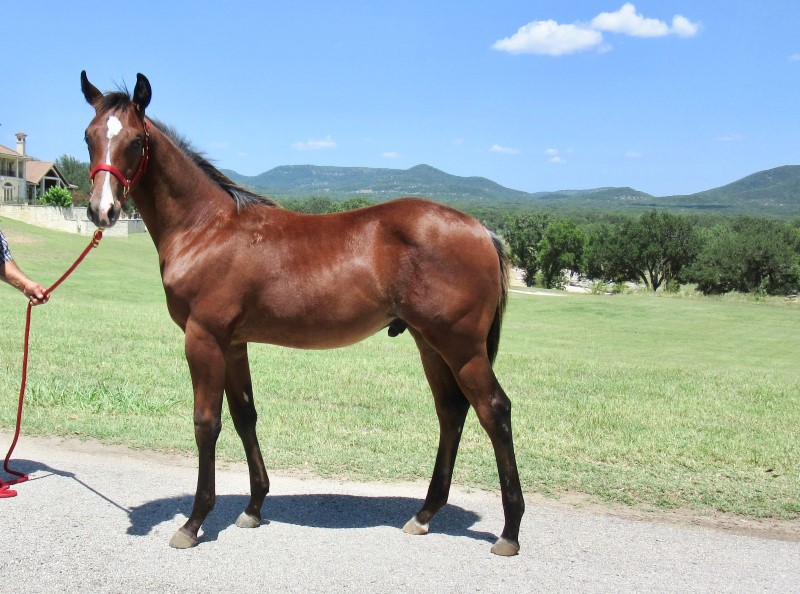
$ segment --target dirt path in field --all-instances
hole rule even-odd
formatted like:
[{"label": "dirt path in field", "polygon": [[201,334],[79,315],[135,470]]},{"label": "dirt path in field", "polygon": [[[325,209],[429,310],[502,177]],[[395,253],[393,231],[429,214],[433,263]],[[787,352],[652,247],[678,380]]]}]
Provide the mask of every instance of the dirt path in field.
[{"label": "dirt path in field", "polygon": [[[407,536],[399,528],[418,509],[426,484],[356,483],[274,473],[261,528],[240,530],[232,524],[247,502],[248,480],[244,464],[220,465],[217,475],[217,506],[207,520],[199,546],[185,551],[171,550],[166,543],[191,509],[195,479],[195,460],[70,439],[22,436],[11,465],[31,474],[31,481],[17,486],[18,497],[0,500],[0,582],[18,592],[86,591],[91,592],[265,592],[438,592],[509,591],[656,592],[795,591],[800,581],[800,527],[798,522],[753,522],[727,517],[698,517],[685,513],[657,513],[591,504],[577,496],[555,501],[528,494],[519,557],[499,559],[488,551],[503,523],[498,494],[455,487],[449,505],[435,518],[428,536]],[[0,434],[3,453],[10,442],[9,434]]]}]

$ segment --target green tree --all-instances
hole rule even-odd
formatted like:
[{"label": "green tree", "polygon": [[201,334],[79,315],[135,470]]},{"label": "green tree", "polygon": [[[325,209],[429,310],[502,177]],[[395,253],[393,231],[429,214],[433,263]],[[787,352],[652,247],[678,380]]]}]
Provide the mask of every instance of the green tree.
[{"label": "green tree", "polygon": [[356,209],[373,205],[373,202],[364,197],[353,197],[340,202],[333,203],[334,212],[342,212]]},{"label": "green tree", "polygon": [[506,218],[503,236],[509,248],[513,263],[524,271],[523,280],[527,286],[532,286],[536,275],[540,268],[538,257],[538,246],[542,239],[544,231],[549,223],[551,217],[546,213],[532,213],[516,215]]},{"label": "green tree", "polygon": [[664,283],[679,278],[682,270],[694,260],[700,248],[700,239],[690,221],[683,217],[653,210],[644,213],[637,219],[629,219],[622,222],[619,228],[616,241],[612,241],[613,267],[618,280],[622,279],[643,282],[648,289],[655,291]]},{"label": "green tree", "polygon": [[63,207],[72,206],[72,195],[69,190],[61,187],[54,186],[47,190],[44,195],[38,199],[41,204],[52,206],[59,206]]},{"label": "green tree", "polygon": [[584,230],[585,239],[583,265],[580,272],[589,278],[602,280],[608,282],[615,282],[627,280],[621,260],[618,255],[624,259],[624,250],[619,250],[617,235],[619,226],[604,222],[587,225]]},{"label": "green tree", "polygon": [[70,184],[76,186],[79,192],[88,194],[91,193],[91,182],[89,178],[89,164],[81,161],[70,155],[64,154],[57,158],[55,163],[59,170]]},{"label": "green tree", "polygon": [[323,214],[333,212],[335,211],[335,204],[333,200],[327,197],[313,197],[306,199],[287,202],[285,206],[291,210],[308,213],[317,214]]},{"label": "green tree", "polygon": [[708,239],[697,259],[687,271],[687,277],[697,284],[698,290],[707,294],[719,294],[732,291],[745,292],[763,292],[769,294],[785,294],[800,290],[800,234],[796,227],[774,220],[743,216],[715,227],[708,232]]},{"label": "green tree", "polygon": [[582,266],[585,236],[572,220],[562,219],[550,223],[546,228],[538,245],[538,258],[541,269],[543,282],[547,288],[563,288],[563,271],[578,272]]},{"label": "green tree", "polygon": [[355,197],[347,199],[343,201],[336,201],[328,197],[320,197],[316,197],[288,199],[282,200],[282,206],[289,210],[300,212],[318,214],[324,214],[342,212],[359,208],[373,205],[373,202],[364,197]]}]

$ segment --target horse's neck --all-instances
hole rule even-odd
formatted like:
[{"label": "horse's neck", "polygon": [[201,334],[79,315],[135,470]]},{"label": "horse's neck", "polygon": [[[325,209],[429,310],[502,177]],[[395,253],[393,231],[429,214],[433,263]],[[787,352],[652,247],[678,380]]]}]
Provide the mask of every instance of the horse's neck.
[{"label": "horse's neck", "polygon": [[144,222],[157,247],[172,234],[202,228],[203,224],[235,209],[233,201],[182,151],[173,144],[171,140],[156,129],[151,132],[149,163],[139,188],[133,191],[134,199]]}]

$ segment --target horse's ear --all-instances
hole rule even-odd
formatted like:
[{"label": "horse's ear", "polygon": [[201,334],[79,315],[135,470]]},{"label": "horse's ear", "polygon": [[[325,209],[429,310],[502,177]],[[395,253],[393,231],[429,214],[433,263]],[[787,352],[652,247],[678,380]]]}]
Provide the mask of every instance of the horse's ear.
[{"label": "horse's ear", "polygon": [[90,105],[95,106],[95,102],[102,97],[102,93],[95,86],[90,83],[85,70],[81,72],[81,89],[86,100]]},{"label": "horse's ear", "polygon": [[137,81],[133,95],[133,101],[139,110],[142,114],[149,104],[151,99],[152,93],[150,84],[147,78],[143,74],[139,73],[137,75]]}]

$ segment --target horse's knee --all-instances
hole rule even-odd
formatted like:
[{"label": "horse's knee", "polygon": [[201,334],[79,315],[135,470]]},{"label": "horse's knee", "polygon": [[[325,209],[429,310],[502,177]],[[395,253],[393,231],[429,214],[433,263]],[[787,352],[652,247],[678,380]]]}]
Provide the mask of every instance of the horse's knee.
[{"label": "horse's knee", "polygon": [[218,415],[211,416],[203,414],[195,414],[194,423],[195,436],[199,442],[204,441],[210,437],[215,442],[221,432],[222,424],[220,416]]}]

